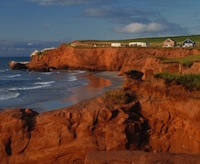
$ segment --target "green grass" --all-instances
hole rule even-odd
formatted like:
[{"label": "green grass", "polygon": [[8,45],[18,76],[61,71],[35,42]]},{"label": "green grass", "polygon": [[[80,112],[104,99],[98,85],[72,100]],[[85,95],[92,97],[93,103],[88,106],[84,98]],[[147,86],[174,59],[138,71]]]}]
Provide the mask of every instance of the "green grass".
[{"label": "green grass", "polygon": [[181,45],[184,40],[188,38],[189,38],[197,43],[197,44],[200,43],[200,35],[188,35],[186,36],[172,36],[160,37],[144,38],[125,39],[123,40],[82,40],[82,42],[94,42],[98,44],[110,43],[115,42],[123,43],[136,42],[146,42],[150,44],[150,45],[157,46],[161,46],[163,41],[167,39],[168,38],[170,38],[177,42],[178,45]]},{"label": "green grass", "polygon": [[200,62],[200,55],[190,55],[192,56],[187,56],[180,58],[161,58],[159,59],[163,62],[161,63],[167,63],[165,64],[170,63],[178,63],[184,66],[190,67],[193,63],[194,62]]},{"label": "green grass", "polygon": [[185,75],[177,74],[168,73],[164,72],[166,73],[160,73],[155,75],[155,78],[160,78],[165,79],[165,80],[167,83],[176,82],[176,84],[180,84],[184,86],[189,89],[194,90],[199,90],[200,88],[200,74],[183,74]]}]

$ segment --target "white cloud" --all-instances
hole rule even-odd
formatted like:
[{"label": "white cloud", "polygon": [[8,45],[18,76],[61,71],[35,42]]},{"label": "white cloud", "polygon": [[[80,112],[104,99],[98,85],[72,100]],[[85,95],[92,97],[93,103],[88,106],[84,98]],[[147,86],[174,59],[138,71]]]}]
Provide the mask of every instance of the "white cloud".
[{"label": "white cloud", "polygon": [[164,25],[160,23],[146,23],[148,24],[140,23],[130,23],[132,24],[126,25],[123,27],[116,28],[116,31],[120,32],[129,33],[136,33],[151,32],[157,32],[165,30],[167,28],[166,25]]}]

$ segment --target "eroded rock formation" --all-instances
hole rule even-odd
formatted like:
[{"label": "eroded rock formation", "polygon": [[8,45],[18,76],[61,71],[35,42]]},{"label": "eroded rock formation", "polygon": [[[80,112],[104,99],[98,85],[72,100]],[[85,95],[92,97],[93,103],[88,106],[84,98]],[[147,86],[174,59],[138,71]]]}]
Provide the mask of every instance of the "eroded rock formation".
[{"label": "eroded rock formation", "polygon": [[[128,71],[134,74],[126,74],[126,79],[122,89],[105,93],[103,96],[82,102],[70,107],[44,113],[38,114],[29,109],[11,109],[0,112],[0,152],[2,163],[38,163],[84,163],[86,157],[92,158],[96,155],[86,155],[91,152],[106,151],[131,151],[138,150],[156,153],[155,158],[163,158],[162,162],[169,161],[176,162],[176,160],[183,161],[184,157],[188,162],[188,158],[198,159],[200,152],[200,100],[200,91],[189,90],[180,85],[172,83],[168,84],[163,80],[154,78],[153,74],[164,71],[184,73],[199,72],[198,63],[194,63],[190,68],[185,68],[176,63],[165,65],[156,57],[181,57],[195,54],[199,54],[199,50],[191,49],[167,49],[145,48],[75,48],[62,45],[56,49],[46,51],[39,55],[32,56],[28,66],[30,70],[43,71],[48,71],[51,69],[64,69],[69,68],[78,69],[101,70],[120,70],[121,74]],[[167,154],[166,158],[158,155],[160,153],[176,153],[197,154],[191,157],[184,155],[176,158],[174,154]],[[142,158],[150,158],[149,157],[137,154]]]},{"label": "eroded rock formation", "polygon": [[28,62],[22,62],[10,61],[8,65],[10,69],[17,70],[29,69],[28,68]]},{"label": "eroded rock formation", "polygon": [[200,117],[200,111],[199,107],[200,103],[200,91],[190,91],[183,86],[175,84],[166,84],[164,80],[158,79],[151,79],[151,81],[138,81],[127,79],[124,87],[135,92],[139,102],[142,116],[146,119],[148,119],[148,126],[150,127],[149,134],[149,144],[155,152],[161,152],[186,153],[200,154],[200,127],[199,129],[200,121],[198,118]]},{"label": "eroded rock formation", "polygon": [[157,59],[154,57],[166,57],[170,58],[178,57],[182,57],[190,55],[200,54],[200,51],[196,49],[185,49],[179,48],[175,49],[157,48],[76,48],[64,45],[62,45],[55,49],[43,52],[41,55],[35,55],[31,56],[31,59],[29,65],[29,69],[38,71],[39,70],[45,71],[51,69],[68,69],[66,68],[75,69],[84,69],[100,71],[121,71],[121,74],[126,71],[131,69],[135,69],[139,71],[143,71],[145,64],[145,71],[149,66],[154,72],[159,71],[171,70],[176,71],[181,71],[180,64],[163,64]]},{"label": "eroded rock formation", "polygon": [[[13,163],[17,161],[17,163],[36,163],[34,162],[42,163],[84,163],[86,157],[88,153],[102,151],[131,151],[138,150],[157,153],[175,153],[200,154],[200,133],[199,124],[200,110],[199,91],[189,91],[182,86],[167,84],[162,80],[142,81],[140,73],[135,76],[126,76],[126,81],[124,84],[123,89],[107,92],[103,96],[82,102],[70,107],[38,114],[29,109],[11,109],[0,112],[0,123],[1,131],[0,140],[1,142],[0,153],[2,161],[6,163]],[[174,162],[183,158],[192,158],[186,155],[174,157],[175,155],[171,154],[170,160]],[[155,158],[159,157],[166,161],[170,158],[160,156],[155,153]],[[198,162],[198,156],[195,156]]]},{"label": "eroded rock formation", "polygon": [[[1,147],[0,152],[2,161],[13,163],[17,160],[18,164],[23,162],[30,163],[46,161],[50,163],[59,162],[57,163],[76,162],[83,163],[85,157],[88,152],[95,151],[100,151],[125,150],[130,148],[134,150],[139,149],[149,149],[147,141],[146,132],[147,129],[145,120],[138,112],[136,108],[137,102],[134,101],[129,103],[112,106],[114,100],[106,101],[107,97],[101,97],[86,101],[65,109],[62,109],[40,114],[36,116],[28,113],[22,109],[12,109],[0,112],[1,122],[0,121],[1,129],[1,134],[0,138],[1,142]],[[130,138],[132,134],[134,138]]]}]

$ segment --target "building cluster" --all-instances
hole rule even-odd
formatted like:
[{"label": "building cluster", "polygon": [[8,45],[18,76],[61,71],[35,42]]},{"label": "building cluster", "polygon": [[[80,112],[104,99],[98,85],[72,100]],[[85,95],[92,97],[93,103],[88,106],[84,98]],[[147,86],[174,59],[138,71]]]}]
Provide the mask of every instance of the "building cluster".
[{"label": "building cluster", "polygon": [[[87,42],[78,41],[75,41],[70,43],[70,45],[73,47],[148,47],[150,46],[149,43],[143,42],[131,42],[127,43],[113,42],[114,43],[106,42],[97,42],[93,41]],[[181,45],[177,45],[176,41],[172,40],[174,39],[168,38],[162,42],[162,47],[195,47],[196,43],[190,39],[188,38],[183,41]]]},{"label": "building cluster", "polygon": [[97,43],[93,42],[89,42],[73,41],[75,42],[71,42],[70,45],[73,47],[87,47],[85,46],[92,47],[148,47],[149,45],[148,43],[142,42],[135,42],[123,43],[115,42],[111,43],[107,42],[99,43],[101,42]]},{"label": "building cluster", "polygon": [[[167,38],[164,42],[163,40],[162,47],[176,47],[177,45],[176,41],[172,40],[174,39]],[[182,43],[183,44],[178,46],[182,47],[195,47],[196,43],[190,39],[189,38],[185,39]]]}]

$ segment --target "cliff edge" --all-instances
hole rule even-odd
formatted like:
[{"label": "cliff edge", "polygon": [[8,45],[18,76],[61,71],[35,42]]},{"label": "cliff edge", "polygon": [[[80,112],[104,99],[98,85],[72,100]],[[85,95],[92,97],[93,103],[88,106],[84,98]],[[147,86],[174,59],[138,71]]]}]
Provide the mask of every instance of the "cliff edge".
[{"label": "cliff edge", "polygon": [[[41,54],[31,55],[31,60],[27,67],[31,70],[42,71],[48,71],[51,69],[64,69],[68,68],[75,69],[102,70],[116,70],[125,75],[125,81],[121,89],[110,91],[99,97],[84,101],[70,107],[60,109],[39,114],[29,109],[8,109],[0,112],[0,155],[3,163],[89,163],[95,160],[100,163],[112,161],[122,163],[122,159],[126,162],[135,162],[135,159],[140,159],[149,163],[162,162],[166,163],[170,162],[174,163],[183,161],[187,163],[193,162],[198,164],[200,156],[200,108],[200,90],[189,89],[183,85],[173,81],[169,82],[159,78],[155,78],[153,74],[166,71],[174,73],[186,74],[189,72],[199,73],[199,67],[198,62],[186,67],[178,63],[170,63],[166,65],[159,59],[167,57],[176,58],[199,54],[199,50],[195,49],[167,49],[145,48],[75,48],[62,45],[56,49],[45,51]],[[133,158],[126,158],[128,153]]]},{"label": "cliff edge", "polygon": [[154,72],[163,71],[167,70],[180,71],[180,65],[175,63],[166,65],[161,62],[158,58],[178,58],[193,55],[200,54],[200,50],[196,49],[172,48],[166,49],[168,48],[136,48],[138,47],[130,48],[132,47],[127,48],[123,47],[119,48],[113,48],[109,47],[105,48],[97,48],[89,47],[91,48],[72,47],[64,45],[57,47],[59,48],[41,52],[43,53],[37,53],[31,56],[30,62],[28,66],[29,70],[42,71],[48,71],[51,69],[83,69],[99,71],[121,71],[121,74],[126,71],[133,69],[143,72],[145,71],[143,67],[145,66],[145,70],[149,66]]},{"label": "cliff edge", "polygon": [[[108,152],[113,151],[138,151],[153,152],[152,158],[149,163],[154,163],[158,157],[159,153],[195,154],[193,160],[199,162],[200,146],[200,133],[199,124],[200,110],[199,91],[189,91],[183,87],[172,84],[168,85],[162,80],[151,80],[151,82],[144,81],[140,78],[142,74],[136,76],[127,77],[122,89],[110,91],[99,97],[84,101],[73,106],[39,114],[34,112],[30,109],[10,109],[0,112],[0,124],[1,130],[0,141],[1,139],[0,152],[1,158],[4,163],[21,163],[25,162],[30,163],[63,163],[67,162],[76,163],[84,163],[86,158],[91,160],[100,151]],[[187,155],[175,158],[176,154],[169,154],[162,158],[163,162],[169,160],[169,155],[173,163],[178,158],[187,160],[193,157]],[[93,156],[89,155],[92,151],[97,153]],[[132,159],[136,158],[133,153]],[[125,158],[122,155],[121,159]]]}]

